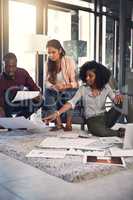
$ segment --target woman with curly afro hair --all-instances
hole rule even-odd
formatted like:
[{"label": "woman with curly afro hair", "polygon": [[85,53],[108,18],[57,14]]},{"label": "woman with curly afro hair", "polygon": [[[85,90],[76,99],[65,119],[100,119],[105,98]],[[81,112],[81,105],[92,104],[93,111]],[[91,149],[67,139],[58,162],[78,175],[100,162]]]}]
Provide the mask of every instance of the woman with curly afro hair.
[{"label": "woman with curly afro hair", "polygon": [[[119,94],[115,94],[115,93],[112,89],[109,84],[111,73],[106,67],[101,64],[96,62],[97,61],[90,61],[82,65],[79,76],[83,83],[79,88],[77,92],[74,97],[70,100],[60,109],[53,114],[42,120],[46,121],[50,121],[60,115],[64,112],[70,109],[75,107],[76,103],[81,99],[82,99],[84,110],[84,116],[86,120],[87,126],[89,131],[94,135],[103,137],[108,136],[116,136],[123,137],[124,135],[124,129],[120,128],[117,130],[112,130],[111,128],[116,122],[121,115],[121,111],[123,99],[123,96]],[[105,108],[105,105],[107,97],[108,97],[112,100],[113,104],[112,108],[107,112]]]}]

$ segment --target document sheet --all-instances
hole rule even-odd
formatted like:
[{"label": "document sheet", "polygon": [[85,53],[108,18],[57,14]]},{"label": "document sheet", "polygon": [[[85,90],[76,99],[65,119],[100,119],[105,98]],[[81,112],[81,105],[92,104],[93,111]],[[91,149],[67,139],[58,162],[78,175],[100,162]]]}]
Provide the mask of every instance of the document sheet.
[{"label": "document sheet", "polygon": [[37,157],[52,158],[64,158],[66,154],[66,151],[62,151],[52,150],[39,149],[35,149],[33,150],[26,155],[26,157]]},{"label": "document sheet", "polygon": [[0,125],[5,128],[17,129],[21,128],[32,129],[36,128],[36,126],[33,122],[28,119],[27,119],[24,117],[15,117],[9,118],[3,117],[5,118],[0,118]]},{"label": "document sheet", "polygon": [[15,97],[12,101],[13,102],[25,100],[32,99],[38,96],[40,92],[38,91],[18,91]]}]

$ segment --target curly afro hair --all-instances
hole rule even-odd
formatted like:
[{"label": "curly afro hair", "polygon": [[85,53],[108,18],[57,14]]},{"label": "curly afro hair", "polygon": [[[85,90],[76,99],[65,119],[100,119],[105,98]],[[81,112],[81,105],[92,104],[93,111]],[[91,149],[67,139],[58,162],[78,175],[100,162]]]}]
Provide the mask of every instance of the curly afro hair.
[{"label": "curly afro hair", "polygon": [[79,77],[85,84],[86,82],[86,72],[89,70],[93,71],[96,75],[96,85],[97,89],[101,89],[100,90],[104,88],[105,86],[109,81],[111,74],[110,70],[105,67],[105,66],[101,64],[96,62],[97,61],[89,61],[91,62],[87,62],[82,65],[80,69]]}]

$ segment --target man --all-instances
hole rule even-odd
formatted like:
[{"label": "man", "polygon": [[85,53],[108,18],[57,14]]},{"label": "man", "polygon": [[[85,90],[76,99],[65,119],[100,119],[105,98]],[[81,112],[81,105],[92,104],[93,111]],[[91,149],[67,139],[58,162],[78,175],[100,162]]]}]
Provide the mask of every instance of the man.
[{"label": "man", "polygon": [[23,90],[26,88],[30,91],[40,91],[39,87],[37,86],[29,74],[25,69],[19,68],[17,66],[17,59],[15,54],[11,53],[7,53],[4,57],[3,62],[4,60],[4,66],[3,71],[0,75],[0,117],[12,117],[12,114],[16,114],[16,116],[23,116],[27,118],[33,113],[40,108],[43,103],[41,92],[39,96],[33,99],[23,101],[15,102],[17,103],[12,103],[12,101],[18,91]]}]

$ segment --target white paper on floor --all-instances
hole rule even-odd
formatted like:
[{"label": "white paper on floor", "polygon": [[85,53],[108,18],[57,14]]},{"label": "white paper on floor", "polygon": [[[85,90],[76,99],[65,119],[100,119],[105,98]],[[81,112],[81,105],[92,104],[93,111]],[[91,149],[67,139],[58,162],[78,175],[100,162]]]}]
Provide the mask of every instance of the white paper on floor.
[{"label": "white paper on floor", "polygon": [[63,158],[67,155],[80,156],[88,155],[92,156],[96,155],[94,156],[104,156],[105,154],[105,150],[97,151],[89,151],[85,152],[81,150],[69,149],[71,150],[60,150],[62,149],[58,150],[44,149],[33,149],[33,150],[29,152],[26,156],[27,157],[37,157],[52,158]]},{"label": "white paper on floor", "polygon": [[80,156],[83,156],[84,154],[85,153],[81,150],[74,149],[70,149],[66,151],[66,155]]},{"label": "white paper on floor", "polygon": [[78,138],[79,137],[79,133],[63,133],[65,134],[61,133],[60,134],[59,133],[57,137],[62,138],[72,138],[70,139],[74,138]]},{"label": "white paper on floor", "polygon": [[101,137],[98,139],[102,142],[100,143],[110,143],[117,144],[122,143],[122,139],[118,137]]},{"label": "white paper on floor", "polygon": [[88,138],[79,138],[73,139],[52,137],[48,137],[42,141],[39,146],[39,147],[44,148],[49,148],[66,149],[75,149],[90,150],[90,149],[94,150],[98,150],[103,148],[107,148],[113,145],[111,144],[112,145],[108,144],[101,144],[101,142],[99,140],[91,138],[87,139]]},{"label": "white paper on floor", "polygon": [[95,139],[79,139],[81,138],[74,139],[62,138],[52,137],[48,137],[42,141],[39,146],[39,147],[50,148],[61,148],[70,149],[77,148],[81,148],[85,147],[94,142],[95,142]]},{"label": "white paper on floor", "polygon": [[39,132],[44,133],[46,130],[46,128],[49,128],[51,124],[51,127],[55,126],[52,124],[54,123],[52,123],[48,125],[47,125],[40,119],[39,118],[35,120],[33,118],[30,120],[35,126],[34,130],[33,128],[29,129],[29,132],[33,133],[36,132],[41,133]]},{"label": "white paper on floor", "polygon": [[130,149],[121,149],[117,147],[113,147],[111,148],[110,149],[111,155],[115,157],[116,156],[130,157],[131,155],[133,158],[133,149],[128,150]]},{"label": "white paper on floor", "polygon": [[36,128],[36,126],[33,122],[28,119],[27,119],[24,117],[14,117],[10,118],[5,117],[1,118],[0,119],[0,125],[3,127],[7,128],[16,129],[23,128],[32,129]]},{"label": "white paper on floor", "polygon": [[66,151],[57,151],[53,150],[39,149],[35,149],[33,150],[26,155],[26,157],[37,157],[52,158],[64,158],[66,154]]},{"label": "white paper on floor", "polygon": [[100,151],[93,150],[95,151],[88,151],[84,153],[84,155],[89,156],[100,156],[98,157],[102,156],[101,157],[105,156],[105,150],[100,150],[102,151],[98,150]]},{"label": "white paper on floor", "polygon": [[48,126],[44,124],[46,123],[43,123],[41,119],[39,119],[35,121],[24,118],[26,117],[20,116],[22,117],[6,117],[0,118],[0,125],[5,128],[10,129],[8,128],[13,129],[17,129],[24,128],[30,130],[28,131],[33,131],[31,130],[35,131],[40,130],[44,131],[47,126],[48,128]]},{"label": "white paper on floor", "polygon": [[120,157],[106,156],[101,157],[103,156],[97,156],[93,155],[95,156],[84,155],[83,158],[83,163],[87,164],[88,163],[92,163],[96,164],[100,165],[98,164],[107,165],[113,165],[117,166],[126,167],[126,165],[123,157]]}]

